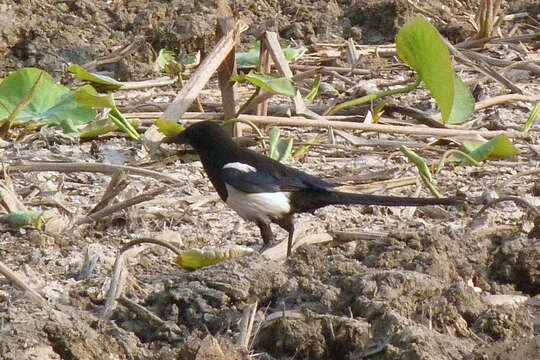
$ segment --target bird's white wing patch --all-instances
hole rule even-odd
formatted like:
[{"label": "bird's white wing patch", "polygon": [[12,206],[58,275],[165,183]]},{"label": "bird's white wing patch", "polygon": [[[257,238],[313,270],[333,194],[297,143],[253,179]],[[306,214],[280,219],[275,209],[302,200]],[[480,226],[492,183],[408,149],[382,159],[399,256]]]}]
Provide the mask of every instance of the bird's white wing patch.
[{"label": "bird's white wing patch", "polygon": [[235,188],[228,184],[226,186],[228,195],[227,198],[226,203],[238,213],[243,218],[247,220],[257,220],[267,222],[274,218],[278,218],[288,213],[291,209],[289,197],[291,193],[287,192],[246,193]]},{"label": "bird's white wing patch", "polygon": [[252,172],[256,172],[257,170],[256,168],[250,165],[244,163],[238,162],[231,162],[233,163],[228,163],[223,166],[223,169],[230,168],[234,169],[247,173]]}]

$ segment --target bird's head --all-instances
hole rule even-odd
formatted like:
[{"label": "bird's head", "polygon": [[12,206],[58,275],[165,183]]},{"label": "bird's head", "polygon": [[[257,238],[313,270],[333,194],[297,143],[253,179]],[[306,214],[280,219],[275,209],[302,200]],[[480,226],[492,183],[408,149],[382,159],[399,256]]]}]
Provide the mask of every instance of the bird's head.
[{"label": "bird's head", "polygon": [[210,146],[214,143],[220,143],[232,141],[231,137],[227,133],[218,123],[211,121],[201,121],[190,126],[178,134],[171,137],[166,140],[167,143],[185,144],[189,144],[197,150],[203,149]]}]

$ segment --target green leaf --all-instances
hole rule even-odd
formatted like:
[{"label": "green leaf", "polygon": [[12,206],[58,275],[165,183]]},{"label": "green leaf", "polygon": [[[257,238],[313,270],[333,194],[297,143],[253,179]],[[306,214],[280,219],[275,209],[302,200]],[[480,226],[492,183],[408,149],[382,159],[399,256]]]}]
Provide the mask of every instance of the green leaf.
[{"label": "green leaf", "polygon": [[248,81],[256,86],[273,93],[276,93],[290,97],[294,97],[296,93],[297,89],[292,82],[284,77],[268,74],[261,74],[251,70],[248,74],[243,74],[231,77],[230,82],[244,82]]},{"label": "green leaf", "polygon": [[449,117],[448,122],[450,124],[459,124],[465,122],[470,116],[474,112],[475,102],[473,97],[469,89],[466,84],[464,84],[457,74],[453,73],[454,87],[454,97],[452,110]]},{"label": "green leaf", "polygon": [[312,90],[310,92],[306,97],[307,100],[309,100],[313,101],[316,97],[318,94],[319,89],[321,81],[321,76],[319,73],[315,78]]},{"label": "green leaf", "polygon": [[[489,141],[483,144],[468,143],[463,143],[467,154],[477,161],[493,160],[511,157],[519,153],[519,151],[504,134],[495,137]],[[462,164],[470,164],[470,162],[466,159],[462,159]]]},{"label": "green leaf", "polygon": [[472,111],[471,106],[472,97],[464,84],[460,81],[455,80],[456,75],[452,69],[448,50],[436,28],[423,18],[418,17],[405,24],[396,37],[396,50],[401,59],[418,73],[420,77],[435,99],[441,111],[443,122],[447,123],[452,116],[452,123],[463,122]]},{"label": "green leaf", "polygon": [[165,135],[167,137],[171,137],[185,130],[183,126],[176,122],[164,119],[159,119],[154,122],[154,124],[158,129],[158,131]]},{"label": "green leaf", "polygon": [[[80,104],[76,101],[76,92],[68,89],[61,85],[55,84],[53,78],[44,72],[40,87],[31,101],[17,116],[14,122],[15,125],[33,121],[43,124],[49,124],[63,129],[66,134],[77,133],[76,126],[92,121],[96,117],[96,112],[88,106]],[[0,123],[3,123],[20,102],[24,99],[31,90],[43,70],[35,68],[24,68],[11,74],[0,83]]]},{"label": "green leaf", "polygon": [[277,151],[277,145],[280,139],[280,129],[277,127],[272,127],[269,132],[270,138],[270,152],[269,157],[275,160],[276,160],[278,156]]},{"label": "green leaf", "polygon": [[[235,55],[236,62],[238,68],[255,68],[259,64],[259,60],[261,43],[260,41],[256,41],[252,49],[247,52],[237,52]],[[296,47],[290,47],[282,48],[285,57],[288,62],[294,62],[302,57],[306,52],[307,48],[303,46]]]},{"label": "green leaf", "polygon": [[288,139],[286,140],[280,139],[280,131],[278,127],[274,127],[270,129],[270,158],[278,161],[283,163],[289,158],[291,157],[293,143],[293,139]]},{"label": "green leaf", "polygon": [[117,108],[115,104],[113,94],[99,95],[91,86],[87,85],[77,90],[76,95],[77,102],[88,106],[100,108],[109,108],[110,110],[108,114],[109,119],[120,129],[128,134],[133,139],[140,142],[140,136],[136,130],[124,117]]},{"label": "green leaf", "polygon": [[415,164],[419,171],[420,175],[427,179],[430,183],[433,183],[433,180],[431,172],[428,166],[423,158],[418,155],[412,150],[408,148],[405,146],[401,146],[401,149],[404,154],[408,157],[409,161],[413,162]]},{"label": "green leaf", "polygon": [[540,102],[537,102],[530,115],[526,123],[524,130],[525,133],[528,133],[531,128],[535,120],[538,116],[540,113]]},{"label": "green leaf", "polygon": [[75,64],[68,68],[68,71],[76,75],[79,79],[91,82],[93,84],[98,88],[102,90],[115,90],[121,88],[123,84],[120,82],[110,77],[103,75],[92,73],[89,72],[79,65]]},{"label": "green leaf", "polygon": [[201,60],[201,54],[200,50],[194,53],[182,54],[180,59],[180,63],[187,69],[193,68],[199,65]]}]

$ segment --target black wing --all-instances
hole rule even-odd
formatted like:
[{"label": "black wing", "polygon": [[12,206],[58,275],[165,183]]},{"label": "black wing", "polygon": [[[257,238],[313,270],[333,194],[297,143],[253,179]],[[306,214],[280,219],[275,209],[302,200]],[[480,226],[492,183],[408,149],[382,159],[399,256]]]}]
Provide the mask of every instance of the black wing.
[{"label": "black wing", "polygon": [[316,190],[332,190],[334,186],[331,184],[316,177],[295,169],[286,166],[272,159],[254,152],[246,151],[240,162],[247,164],[256,169],[256,171],[245,172],[234,168],[225,168],[221,170],[224,181],[239,190],[249,193],[286,191],[291,192],[309,189]]}]

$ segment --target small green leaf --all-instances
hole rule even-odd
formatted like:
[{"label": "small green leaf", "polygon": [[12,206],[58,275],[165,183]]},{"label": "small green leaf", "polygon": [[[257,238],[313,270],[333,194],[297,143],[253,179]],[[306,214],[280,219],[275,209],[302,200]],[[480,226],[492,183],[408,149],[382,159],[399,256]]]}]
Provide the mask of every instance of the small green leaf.
[{"label": "small green leaf", "polygon": [[[30,102],[17,116],[13,123],[15,125],[31,122],[36,122],[40,124],[49,124],[63,129],[66,134],[77,133],[76,127],[81,124],[87,123],[95,119],[96,113],[92,108],[76,102],[76,92],[68,89],[61,85],[57,85],[49,74],[44,73],[41,81],[41,85]],[[42,72],[42,70],[34,68],[23,68],[11,74],[0,83],[0,124],[4,122],[22,100],[26,98]]]},{"label": "small green leaf", "polygon": [[[247,52],[237,52],[235,56],[238,68],[255,68],[259,63],[261,41],[256,41],[252,49]],[[294,62],[301,58],[306,52],[307,48],[303,46],[296,47],[290,47],[282,48],[285,57],[288,62]]]},{"label": "small green leaf", "polygon": [[420,175],[427,179],[430,183],[433,183],[433,180],[431,172],[428,166],[423,158],[418,155],[412,150],[408,148],[405,146],[401,146],[401,149],[404,154],[408,157],[409,161],[413,162],[417,167],[419,171]]},{"label": "small green leaf", "polygon": [[537,102],[532,111],[526,123],[524,130],[525,133],[528,133],[532,127],[533,123],[540,113],[540,102]]},{"label": "small green leaf", "polygon": [[154,122],[154,123],[158,129],[158,131],[165,135],[167,137],[171,137],[178,134],[186,129],[183,126],[176,122],[164,119],[159,119]]},{"label": "small green leaf", "polygon": [[180,62],[186,69],[190,69],[195,67],[199,65],[201,60],[201,54],[200,50],[194,53],[182,54],[181,59],[180,57]]},{"label": "small green leaf", "polygon": [[455,80],[455,75],[452,69],[448,50],[436,28],[423,18],[418,17],[405,24],[396,37],[396,49],[399,56],[403,61],[416,71],[431,93],[439,106],[444,124],[448,122],[453,111],[452,123],[459,123],[468,117],[467,111],[471,110],[470,103],[472,98],[465,85]]},{"label": "small green leaf", "polygon": [[103,75],[92,73],[89,72],[79,65],[75,64],[68,68],[68,71],[76,75],[79,79],[91,82],[93,84],[98,88],[104,90],[115,90],[121,88],[123,84],[120,82],[110,77]]},{"label": "small green leaf", "polygon": [[247,74],[243,74],[231,77],[230,82],[243,82],[247,81],[269,92],[276,93],[290,97],[294,97],[296,93],[297,89],[290,80],[286,79],[285,77],[268,74],[262,74],[251,71]]},{"label": "small green leaf", "polygon": [[313,101],[316,97],[318,94],[319,89],[321,81],[321,76],[319,73],[315,78],[312,90],[310,92],[306,97],[307,100],[309,100]]},{"label": "small green leaf", "polygon": [[[511,157],[519,153],[519,151],[509,140],[506,135],[502,134],[481,145],[472,143],[465,143],[464,146],[467,154],[477,161],[493,160]],[[468,160],[462,158],[462,164],[471,164]]]},{"label": "small green leaf", "polygon": [[288,139],[286,140],[280,139],[280,131],[278,127],[274,127],[270,129],[270,158],[278,161],[283,163],[291,157],[293,143],[293,139]]},{"label": "small green leaf", "polygon": [[279,143],[280,137],[280,129],[277,127],[272,127],[269,132],[270,138],[270,152],[269,157],[275,160],[276,160],[278,156],[277,151],[277,144]]}]

